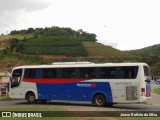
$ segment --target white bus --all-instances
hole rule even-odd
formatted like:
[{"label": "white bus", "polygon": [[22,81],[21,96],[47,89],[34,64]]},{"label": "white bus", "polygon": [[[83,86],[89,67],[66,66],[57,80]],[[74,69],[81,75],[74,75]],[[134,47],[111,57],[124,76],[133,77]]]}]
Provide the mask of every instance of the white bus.
[{"label": "white bus", "polygon": [[137,103],[149,101],[151,98],[151,94],[150,75],[149,66],[144,63],[109,63],[97,64],[86,62],[74,63],[65,62],[67,63],[57,63],[50,65],[41,65],[21,66],[13,68],[11,76],[9,95],[12,98],[22,98],[26,99],[28,103],[34,103],[38,101],[44,102],[54,100],[79,101],[89,101],[97,106],[112,105],[118,103]]}]

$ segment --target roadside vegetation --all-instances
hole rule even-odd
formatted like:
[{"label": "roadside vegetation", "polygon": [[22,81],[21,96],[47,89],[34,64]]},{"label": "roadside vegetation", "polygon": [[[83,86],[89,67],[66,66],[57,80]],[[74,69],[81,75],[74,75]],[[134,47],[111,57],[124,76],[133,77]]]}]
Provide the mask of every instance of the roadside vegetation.
[{"label": "roadside vegetation", "polygon": [[0,101],[11,101],[13,99],[9,98],[9,97],[10,96],[0,96]]},{"label": "roadside vegetation", "polygon": [[[61,108],[54,106],[49,105],[47,106],[42,106],[44,105],[38,106],[33,106],[35,107],[28,105],[23,105],[25,106],[13,107],[12,108],[8,107],[10,108],[6,107],[8,108],[2,107],[1,106],[0,111],[7,112],[7,111],[20,112],[20,113],[24,112],[24,113],[28,111],[29,112],[35,113],[38,112],[42,113],[43,116],[43,112],[49,116],[54,116],[52,115],[56,114],[55,116],[59,114],[59,115],[64,117],[50,117],[34,118],[19,118],[15,117],[11,118],[1,118],[1,120],[21,120],[19,119],[28,120],[42,120],[40,119],[47,120],[58,120],[56,119],[63,120],[83,120],[81,119],[86,120],[159,120],[159,117],[86,117],[88,116],[84,117],[72,117],[73,114],[74,115],[75,114],[71,112],[73,111],[68,111],[67,109]],[[71,116],[71,117],[66,117],[64,116]],[[47,112],[49,113],[46,113]]]},{"label": "roadside vegetation", "polygon": [[33,37],[33,35],[31,34],[23,35],[25,34],[22,35],[19,34],[15,35],[0,35],[0,41],[7,41],[12,39],[15,38],[19,40],[28,39]]},{"label": "roadside vegetation", "polygon": [[160,88],[155,88],[153,91],[155,92],[153,93],[160,94]]},{"label": "roadside vegetation", "polygon": [[142,59],[141,61],[145,62],[149,64],[151,68],[151,71],[152,75],[159,76],[160,76],[160,69],[159,71],[160,65],[160,44],[158,44],[144,48],[135,50],[127,51],[129,53],[138,57],[141,57]]},{"label": "roadside vegetation", "polygon": [[[23,113],[24,112],[25,114],[25,111],[28,112],[26,111],[30,112],[35,113],[39,111],[45,111],[43,112],[48,111],[67,111],[67,110],[60,108],[55,107],[54,105],[54,107],[50,106],[46,107],[42,106],[37,107],[36,105],[36,107],[28,106],[19,106],[21,107],[17,107],[7,108],[9,107],[5,108],[1,107],[0,110],[1,111],[5,112],[10,111]],[[43,118],[39,117],[35,118],[30,117],[32,118],[28,118],[22,117],[24,118],[18,117],[20,118],[16,117],[11,117],[13,118],[7,118],[7,120],[22,120],[20,119],[27,120],[42,120],[40,119],[47,120],[59,120],[57,119],[62,120],[77,120],[72,117],[41,117]],[[69,113],[65,112],[63,112],[64,116],[67,115],[69,115]],[[6,120],[6,118],[2,118],[2,116],[0,119],[2,120]]]},{"label": "roadside vegetation", "polygon": [[120,117],[119,120],[159,120],[159,117]]}]

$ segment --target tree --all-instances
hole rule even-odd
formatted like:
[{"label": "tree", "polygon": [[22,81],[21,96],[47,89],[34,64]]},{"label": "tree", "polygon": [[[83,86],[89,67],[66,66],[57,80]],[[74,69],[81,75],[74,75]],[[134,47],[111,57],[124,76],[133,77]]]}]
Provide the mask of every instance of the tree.
[{"label": "tree", "polygon": [[25,46],[25,43],[23,42],[19,42],[19,43],[16,50],[18,52],[22,52]]},{"label": "tree", "polygon": [[19,40],[17,38],[13,38],[11,41],[10,48],[10,50],[17,49],[18,44]]},{"label": "tree", "polygon": [[27,33],[30,34],[34,32],[34,29],[32,28],[28,28],[28,29]]}]

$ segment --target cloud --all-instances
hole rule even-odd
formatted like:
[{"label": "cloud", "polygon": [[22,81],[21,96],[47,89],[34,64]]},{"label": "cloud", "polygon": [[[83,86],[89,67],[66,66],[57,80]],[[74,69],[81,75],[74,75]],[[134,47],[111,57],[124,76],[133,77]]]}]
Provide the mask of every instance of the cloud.
[{"label": "cloud", "polygon": [[110,42],[107,40],[98,40],[97,42],[101,43],[105,45],[112,46],[113,48],[117,48],[118,44],[119,43],[115,42],[110,41]]},{"label": "cloud", "polygon": [[0,15],[5,13],[6,12],[11,12],[15,11],[24,10],[29,12],[37,10],[41,10],[47,7],[48,6],[47,2],[46,2],[39,0],[0,0],[0,6],[1,4],[0,11]]},{"label": "cloud", "polygon": [[21,29],[23,23],[24,26],[26,19],[27,21],[27,15],[35,11],[40,11],[48,7],[48,5],[49,5],[47,1],[41,0],[0,0],[0,6],[1,4],[0,11],[0,34],[5,32],[8,31],[19,28]]}]

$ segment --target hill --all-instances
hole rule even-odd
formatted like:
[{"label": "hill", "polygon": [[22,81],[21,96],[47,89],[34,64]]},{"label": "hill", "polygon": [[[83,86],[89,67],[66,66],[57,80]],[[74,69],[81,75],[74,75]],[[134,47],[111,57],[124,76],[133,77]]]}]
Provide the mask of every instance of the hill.
[{"label": "hill", "polygon": [[103,62],[133,62],[137,60],[135,59],[139,59],[137,57],[124,51],[121,51],[110,46],[108,46],[95,42],[83,42],[84,46],[88,52],[88,57],[98,59]]},{"label": "hill", "polygon": [[53,27],[49,28],[38,28],[34,29],[29,27],[27,30],[13,31],[8,35],[0,35],[0,70],[11,70],[14,66],[30,64],[50,64],[54,62],[75,61],[85,61],[98,62],[96,63],[103,62],[146,62],[151,66],[151,70],[152,74],[156,75],[160,75],[159,66],[160,68],[160,45],[156,45],[141,49],[137,50],[127,51],[121,51],[110,46],[104,45],[96,42],[96,36],[94,33],[90,33],[86,32],[81,29],[77,31],[70,29],[72,28],[66,28]]},{"label": "hill", "polygon": [[74,56],[87,56],[88,54],[86,50],[83,46],[83,45],[82,41],[78,38],[73,37],[69,36],[40,36],[40,37],[23,41],[17,43],[17,46],[15,46],[18,53],[19,52],[28,55],[57,55]]},{"label": "hill", "polygon": [[128,53],[134,55],[138,57],[140,57],[142,62],[146,62],[151,68],[151,72],[153,76],[154,75],[160,76],[160,69],[159,71],[160,65],[160,44],[156,44],[158,45],[155,45],[147,47],[140,49],[135,50],[127,51]]},{"label": "hill", "polygon": [[129,51],[129,53],[139,56],[143,57],[150,56],[156,56],[160,57],[160,44],[155,44],[157,45],[150,46],[145,48],[134,50]]}]

